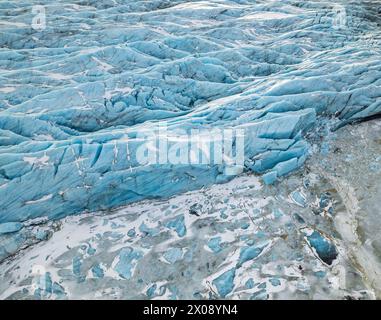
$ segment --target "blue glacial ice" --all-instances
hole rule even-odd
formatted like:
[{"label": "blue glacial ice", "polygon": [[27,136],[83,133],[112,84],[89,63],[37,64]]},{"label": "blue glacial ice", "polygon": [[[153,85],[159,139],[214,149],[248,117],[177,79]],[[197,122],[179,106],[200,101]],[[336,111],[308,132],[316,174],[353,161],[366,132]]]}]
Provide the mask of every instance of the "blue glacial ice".
[{"label": "blue glacial ice", "polygon": [[329,265],[331,265],[333,261],[337,258],[338,254],[337,250],[333,242],[325,236],[319,232],[315,230],[309,230],[305,230],[306,238],[308,243],[321,260]]},{"label": "blue glacial ice", "polygon": [[[165,121],[170,133],[183,135],[195,129],[223,128],[245,131],[245,155],[244,170],[263,175],[264,183],[269,184],[301,167],[310,153],[309,140],[321,123],[331,123],[333,129],[381,114],[381,67],[377,2],[271,1],[228,0],[194,1],[177,0],[123,1],[90,0],[85,2],[78,0],[64,1],[31,0],[0,2],[0,223],[20,222],[43,217],[55,219],[82,212],[109,209],[144,199],[160,198],[228,181],[234,177],[226,173],[227,165],[189,164],[141,165],[136,156],[142,142],[138,134],[155,129]],[[43,5],[46,12],[46,28],[33,28],[33,5]],[[128,278],[130,268],[128,255],[121,257],[120,273]],[[180,237],[186,232],[179,219],[168,224]]]},{"label": "blue glacial ice", "polygon": [[381,118],[353,126],[346,126],[332,133],[329,139],[329,150],[327,154],[316,151],[299,171],[272,185],[263,185],[261,176],[248,172],[222,185],[216,185],[163,199],[141,201],[110,211],[93,212],[70,216],[57,220],[42,219],[3,225],[6,232],[0,236],[0,299],[267,299],[372,299],[381,297],[380,258],[381,249],[380,232],[381,171],[369,170],[381,162]]}]

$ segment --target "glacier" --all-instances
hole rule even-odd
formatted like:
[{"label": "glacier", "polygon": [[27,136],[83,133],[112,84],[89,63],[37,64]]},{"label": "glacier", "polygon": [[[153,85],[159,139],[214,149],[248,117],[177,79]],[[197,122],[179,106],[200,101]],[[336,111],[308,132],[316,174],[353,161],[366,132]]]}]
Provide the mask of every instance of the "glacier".
[{"label": "glacier", "polygon": [[[381,121],[378,119],[352,126],[346,126],[332,133],[324,142],[325,146],[308,158],[302,168],[272,185],[263,184],[261,177],[248,172],[222,185],[215,185],[168,198],[148,199],[109,211],[101,211],[68,216],[63,219],[24,223],[21,231],[0,235],[0,245],[13,254],[0,262],[0,299],[222,299],[379,299],[381,295],[381,226],[379,222],[381,187]],[[8,230],[15,230],[16,225],[8,225]],[[6,253],[0,249],[0,260]]]},{"label": "glacier", "polygon": [[[58,0],[0,1],[0,277],[0,299],[32,298],[37,299],[97,298],[192,299],[344,298],[367,299],[381,297],[381,251],[379,215],[381,160],[380,140],[381,90],[381,5],[380,1],[218,0],[203,1],[169,0]],[[226,135],[230,147],[212,148],[209,157],[215,160],[224,152],[224,161],[204,162],[204,153],[192,154],[189,137],[194,133],[215,147]],[[233,161],[240,158],[238,147],[242,145],[244,157],[241,164]],[[140,161],[149,141],[147,162]],[[158,151],[163,145],[168,149],[163,159]],[[210,136],[217,133],[217,142]]]},{"label": "glacier", "polygon": [[[245,132],[245,155],[244,170],[263,175],[264,182],[270,184],[301,167],[311,152],[309,140],[321,123],[329,123],[331,130],[381,114],[381,84],[380,33],[377,1],[358,2],[213,0],[209,1],[54,1],[45,1],[9,1],[0,3],[0,61],[0,223],[21,222],[40,218],[57,219],[73,214],[109,209],[144,199],[161,198],[231,180],[234,176],[226,175],[226,165],[191,164],[141,165],[135,157],[142,142],[138,133],[151,130],[165,122],[172,133],[208,128],[239,129]],[[34,5],[44,6],[46,28],[32,27],[36,14],[32,9]]]},{"label": "glacier", "polygon": [[77,213],[111,208],[147,198],[167,197],[174,194],[229,180],[222,165],[192,165],[142,166],[133,158],[140,143],[136,133],[146,130],[165,120],[170,131],[219,127],[245,130],[245,169],[262,174],[268,184],[300,167],[308,154],[308,144],[304,136],[319,122],[334,117],[338,119],[337,126],[375,116],[381,112],[380,57],[378,38],[377,13],[369,2],[341,6],[348,16],[344,26],[336,25],[335,4],[319,1],[210,1],[206,2],[168,1],[94,1],[50,4],[38,1],[39,5],[46,5],[47,25],[45,30],[35,30],[31,28],[33,2],[8,1],[1,4],[1,33],[0,124],[1,136],[0,159],[0,222],[18,222],[45,216],[54,219]]}]

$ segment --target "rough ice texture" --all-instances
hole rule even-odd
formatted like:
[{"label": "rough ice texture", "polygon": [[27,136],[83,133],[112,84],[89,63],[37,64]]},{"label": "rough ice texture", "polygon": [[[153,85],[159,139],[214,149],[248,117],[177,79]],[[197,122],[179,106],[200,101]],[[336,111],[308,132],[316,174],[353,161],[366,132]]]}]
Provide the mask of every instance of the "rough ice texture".
[{"label": "rough ice texture", "polygon": [[[160,121],[167,121],[170,131],[212,128],[245,129],[245,169],[265,175],[265,183],[271,183],[301,166],[305,160],[309,149],[305,136],[320,119],[336,118],[338,126],[377,115],[381,112],[381,64],[375,2],[341,3],[346,12],[345,23],[337,24],[337,3],[316,1],[176,1],[108,1],[104,0],[74,1],[40,1],[9,1],[0,3],[1,36],[0,45],[0,223],[23,221],[44,216],[54,219],[71,214],[110,208],[146,198],[167,197],[174,194],[229,180],[223,165],[178,165],[140,166],[136,159],[136,150],[142,142],[135,138],[138,132],[152,128]],[[33,4],[46,5],[47,29],[40,31],[31,29]]]}]

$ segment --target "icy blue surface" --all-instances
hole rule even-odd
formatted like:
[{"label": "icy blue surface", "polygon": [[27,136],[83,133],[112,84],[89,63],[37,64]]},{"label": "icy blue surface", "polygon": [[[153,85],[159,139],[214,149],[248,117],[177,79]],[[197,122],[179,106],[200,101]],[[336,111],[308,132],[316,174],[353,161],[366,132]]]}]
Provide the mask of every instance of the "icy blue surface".
[{"label": "icy blue surface", "polygon": [[214,280],[213,283],[216,287],[219,295],[223,298],[233,290],[234,286],[233,282],[234,282],[235,273],[235,269],[234,268],[232,269],[227,271]]},{"label": "icy blue surface", "polygon": [[259,176],[248,172],[223,185],[215,185],[165,199],[147,200],[130,204],[116,210],[86,213],[53,221],[46,219],[24,222],[21,231],[0,235],[0,299],[225,299],[239,300],[254,299],[373,299],[380,296],[380,218],[381,174],[368,169],[381,161],[381,119],[342,128],[328,137],[330,151],[326,156],[317,150],[302,169],[272,185],[263,185]]},{"label": "icy blue surface", "polygon": [[6,223],[0,224],[0,235],[4,234],[13,233],[18,231],[22,229],[23,225],[20,223],[14,222],[16,223],[10,222],[8,223]]},{"label": "icy blue surface", "polygon": [[135,265],[137,260],[141,258],[142,255],[141,252],[135,250],[131,248],[127,247],[128,248],[123,248],[120,252],[119,256],[119,260],[115,268],[115,269],[119,274],[122,278],[127,279],[131,278],[133,269]]},{"label": "icy blue surface", "polygon": [[317,231],[313,231],[311,234],[306,237],[309,244],[316,252],[320,259],[329,265],[331,265],[333,261],[337,258],[338,254],[337,250],[333,242],[329,239]]},{"label": "icy blue surface", "polygon": [[[230,180],[223,165],[168,165],[142,166],[136,160],[136,151],[142,142],[136,137],[139,132],[152,129],[161,121],[166,121],[171,132],[201,128],[229,128],[245,130],[245,169],[264,175],[264,181],[269,184],[300,167],[310,151],[304,134],[310,133],[316,124],[334,118],[336,127],[381,113],[381,64],[377,20],[378,8],[374,2],[270,1],[226,0],[202,1],[122,1],[90,0],[84,5],[82,1],[39,1],[4,1],[0,3],[0,222],[19,222],[43,216],[55,219],[77,213],[111,208],[146,198],[167,197],[174,194]],[[46,30],[36,30],[32,28],[33,4],[46,6]],[[181,236],[186,232],[179,221],[168,226]],[[337,5],[345,9],[345,20],[338,23]],[[122,263],[120,273],[128,278],[129,267]],[[121,262],[129,258],[122,256]]]},{"label": "icy blue surface", "polygon": [[240,254],[239,260],[237,265],[238,267],[242,266],[242,264],[250,260],[257,258],[262,252],[266,245],[261,245],[263,246],[251,246],[242,248]]}]

